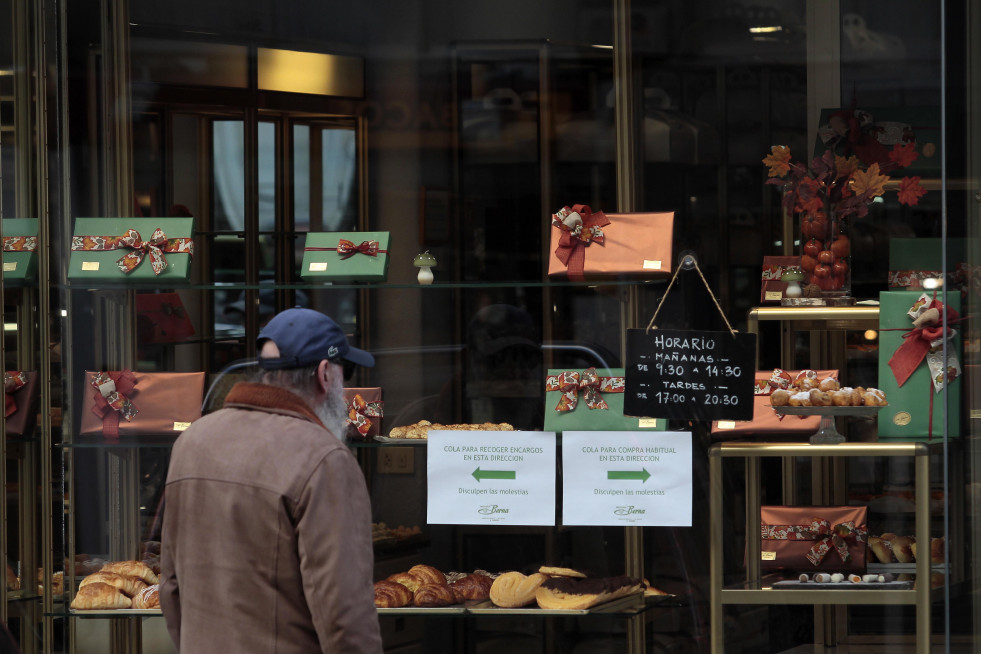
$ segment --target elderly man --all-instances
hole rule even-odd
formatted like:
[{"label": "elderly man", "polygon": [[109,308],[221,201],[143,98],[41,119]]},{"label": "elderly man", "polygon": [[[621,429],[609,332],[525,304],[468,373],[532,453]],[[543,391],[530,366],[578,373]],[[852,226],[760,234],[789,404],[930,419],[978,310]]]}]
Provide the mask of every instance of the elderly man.
[{"label": "elderly man", "polygon": [[219,652],[297,654],[315,652],[382,652],[382,645],[373,595],[373,557],[369,499],[360,467],[343,441],[347,419],[343,393],[344,365],[374,366],[372,355],[351,346],[341,328],[325,314],[295,307],[278,314],[259,332],[260,370],[256,381],[236,384],[228,394],[223,408],[198,420],[180,436],[174,447],[168,474],[162,536],[160,603],[172,638],[180,654]]}]

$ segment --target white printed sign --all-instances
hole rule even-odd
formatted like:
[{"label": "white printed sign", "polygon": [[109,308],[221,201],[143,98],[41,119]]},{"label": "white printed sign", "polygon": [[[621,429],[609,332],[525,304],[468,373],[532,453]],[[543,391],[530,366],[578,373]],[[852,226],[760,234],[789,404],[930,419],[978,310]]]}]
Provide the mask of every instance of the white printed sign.
[{"label": "white printed sign", "polygon": [[555,432],[429,431],[427,451],[428,485],[427,520],[429,524],[485,524],[550,526],[555,524],[556,499],[555,494],[556,451]]},{"label": "white printed sign", "polygon": [[562,524],[590,526],[692,526],[692,440],[690,432],[589,432],[565,431],[562,436],[563,450],[563,505]]}]

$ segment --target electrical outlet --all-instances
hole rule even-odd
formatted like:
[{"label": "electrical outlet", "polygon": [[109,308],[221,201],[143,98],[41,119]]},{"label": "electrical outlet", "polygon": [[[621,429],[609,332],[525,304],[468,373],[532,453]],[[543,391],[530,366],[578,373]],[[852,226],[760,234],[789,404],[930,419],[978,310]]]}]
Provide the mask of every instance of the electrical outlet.
[{"label": "electrical outlet", "polygon": [[414,447],[397,447],[382,447],[377,449],[377,469],[379,473],[396,474],[412,474],[414,471]]}]

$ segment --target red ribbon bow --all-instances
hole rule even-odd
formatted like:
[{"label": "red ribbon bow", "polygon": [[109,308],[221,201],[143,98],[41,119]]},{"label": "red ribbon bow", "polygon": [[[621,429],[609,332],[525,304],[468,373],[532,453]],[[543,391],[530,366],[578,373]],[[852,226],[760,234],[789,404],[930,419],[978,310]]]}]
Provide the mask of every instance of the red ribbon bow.
[{"label": "red ribbon bow", "polygon": [[836,524],[833,528],[828,520],[818,517],[812,517],[809,524],[793,525],[761,525],[762,540],[787,540],[816,541],[805,556],[815,566],[820,565],[831,550],[835,550],[843,563],[848,563],[851,559],[851,554],[848,549],[849,544],[857,544],[866,542],[868,532],[866,526],[857,526],[851,521]]},{"label": "red ribbon bow", "polygon": [[17,409],[16,402],[13,394],[25,386],[27,382],[27,377],[25,373],[20,371],[4,372],[5,410],[5,417],[9,417],[15,413]]},{"label": "red ribbon bow", "polygon": [[562,395],[555,410],[561,412],[573,411],[577,407],[579,391],[582,390],[584,400],[589,409],[610,409],[601,394],[606,392],[623,393],[625,386],[624,377],[604,377],[597,374],[594,366],[580,372],[566,371],[556,375],[548,376],[546,382],[546,391],[561,391]]},{"label": "red ribbon bow", "polygon": [[570,207],[566,206],[552,215],[552,225],[561,231],[555,254],[561,263],[567,267],[569,280],[582,281],[584,277],[585,248],[592,243],[605,244],[605,236],[601,228],[612,223],[603,212],[593,212],[589,206],[577,204]]},{"label": "red ribbon bow", "polygon": [[128,369],[116,372],[100,372],[94,375],[90,383],[93,389],[94,404],[91,411],[103,421],[103,434],[106,438],[119,439],[119,423],[120,417],[130,422],[139,412],[137,408],[128,397],[134,390],[136,383],[135,375]]},{"label": "red ribbon bow", "polygon": [[380,252],[385,254],[386,250],[380,250],[378,241],[372,240],[366,240],[357,245],[352,241],[345,239],[340,239],[336,250],[340,256],[341,261],[347,259],[359,253],[374,257]]},{"label": "red ribbon bow", "polygon": [[165,253],[185,253],[193,256],[193,239],[185,237],[168,239],[161,228],[156,228],[148,241],[144,241],[136,229],[128,229],[124,235],[116,237],[96,236],[73,236],[72,241],[72,251],[106,251],[124,248],[134,249],[117,260],[116,264],[125,275],[131,272],[148,256],[155,276],[161,273],[167,268]]},{"label": "red ribbon bow", "polygon": [[[932,343],[945,336],[943,322],[941,318],[945,309],[943,304],[935,298],[929,304],[928,309],[936,309],[938,318],[934,322],[921,326],[916,326],[903,335],[903,341],[893,354],[888,363],[894,374],[897,383],[900,387],[907,381],[929,352]],[[960,322],[960,317],[953,308],[946,308],[948,325]],[[946,336],[950,337],[952,333],[948,326]]]},{"label": "red ribbon bow", "polygon": [[371,417],[378,418],[383,417],[383,408],[381,402],[368,402],[359,394],[355,394],[349,406],[349,417],[348,421],[359,433],[363,438],[369,434],[372,424]]}]

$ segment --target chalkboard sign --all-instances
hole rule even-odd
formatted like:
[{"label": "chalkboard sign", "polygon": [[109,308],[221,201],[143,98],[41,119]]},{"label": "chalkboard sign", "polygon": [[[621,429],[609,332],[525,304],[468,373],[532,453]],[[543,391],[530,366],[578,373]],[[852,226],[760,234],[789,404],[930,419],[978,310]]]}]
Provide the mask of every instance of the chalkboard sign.
[{"label": "chalkboard sign", "polygon": [[757,336],[753,334],[712,331],[700,331],[627,329],[624,407],[624,415],[639,417],[710,421],[715,420],[752,420],[754,412],[754,386]]}]

